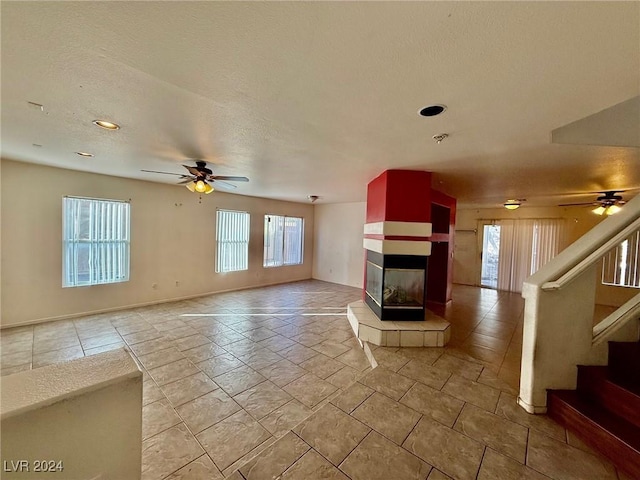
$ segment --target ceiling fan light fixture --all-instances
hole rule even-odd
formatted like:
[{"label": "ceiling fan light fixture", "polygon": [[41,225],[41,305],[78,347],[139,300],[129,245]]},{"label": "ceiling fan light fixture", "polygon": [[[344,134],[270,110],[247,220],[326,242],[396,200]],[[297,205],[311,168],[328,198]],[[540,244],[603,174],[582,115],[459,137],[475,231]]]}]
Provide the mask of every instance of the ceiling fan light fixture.
[{"label": "ceiling fan light fixture", "polygon": [[212,193],[215,189],[209,184],[205,181],[201,179],[195,180],[186,184],[186,188],[190,191],[194,193],[201,193],[208,194]]},{"label": "ceiling fan light fixture", "polygon": [[605,214],[610,215],[618,213],[621,209],[622,208],[615,204],[610,206],[605,210],[607,210]]},{"label": "ceiling fan light fixture", "polygon": [[204,181],[200,179],[195,182],[194,190],[200,193],[204,193],[206,191],[206,187],[208,184]]},{"label": "ceiling fan light fixture", "polygon": [[603,206],[599,206],[591,211],[597,215],[603,215],[607,209]]}]

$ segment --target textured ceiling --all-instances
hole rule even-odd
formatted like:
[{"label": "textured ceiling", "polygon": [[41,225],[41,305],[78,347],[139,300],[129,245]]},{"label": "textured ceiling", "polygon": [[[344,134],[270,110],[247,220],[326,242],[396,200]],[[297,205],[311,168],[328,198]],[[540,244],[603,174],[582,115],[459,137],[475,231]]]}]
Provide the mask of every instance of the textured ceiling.
[{"label": "textured ceiling", "polygon": [[[435,186],[459,199],[464,204],[495,205],[509,198],[527,198],[529,206],[595,199],[586,192],[640,187],[640,149],[551,143],[551,131],[640,95],[640,2],[81,2],[1,2],[2,66],[2,158],[161,182],[174,182],[174,177],[139,172],[145,169],[184,173],[180,164],[196,158],[210,162],[215,174],[248,176],[252,181],[238,186],[236,193],[305,202],[308,195],[320,195],[320,202],[364,201],[368,182],[387,168],[435,171]],[[417,110],[434,102],[448,105],[447,111],[436,118],[418,117]],[[101,117],[121,124],[119,132],[103,131],[90,123]],[[430,137],[445,132],[451,136],[439,145]],[[93,152],[94,158],[80,158],[75,151]],[[27,102],[43,104],[42,111]]]}]

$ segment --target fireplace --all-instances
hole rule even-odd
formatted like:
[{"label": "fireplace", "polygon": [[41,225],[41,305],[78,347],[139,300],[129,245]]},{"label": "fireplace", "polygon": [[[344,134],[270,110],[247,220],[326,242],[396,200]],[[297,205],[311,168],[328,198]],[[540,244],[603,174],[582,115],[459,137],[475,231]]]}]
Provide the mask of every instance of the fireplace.
[{"label": "fireplace", "polygon": [[386,255],[367,249],[365,279],[365,302],[381,320],[420,321],[425,319],[426,279],[428,257],[416,255]]}]

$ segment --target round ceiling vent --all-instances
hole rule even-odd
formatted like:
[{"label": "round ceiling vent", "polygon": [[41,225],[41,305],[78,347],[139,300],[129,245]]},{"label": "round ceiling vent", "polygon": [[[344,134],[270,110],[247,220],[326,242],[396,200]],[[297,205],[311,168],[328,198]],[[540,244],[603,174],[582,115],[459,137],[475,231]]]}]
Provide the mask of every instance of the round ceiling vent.
[{"label": "round ceiling vent", "polygon": [[444,105],[430,105],[432,106],[427,106],[423,108],[419,111],[419,115],[426,117],[432,117],[438,115],[442,113],[448,108]]}]

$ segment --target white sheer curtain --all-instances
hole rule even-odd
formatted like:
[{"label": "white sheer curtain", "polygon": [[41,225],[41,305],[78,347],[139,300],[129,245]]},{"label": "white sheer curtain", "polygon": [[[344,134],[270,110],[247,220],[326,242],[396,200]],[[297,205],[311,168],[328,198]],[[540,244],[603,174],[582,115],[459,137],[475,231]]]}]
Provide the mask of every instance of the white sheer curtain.
[{"label": "white sheer curtain", "polygon": [[512,274],[510,287],[510,291],[517,292],[521,292],[523,282],[531,273],[532,247],[533,247],[535,231],[534,228],[535,220],[527,219],[517,220],[514,232],[514,243],[516,246],[513,259]]},{"label": "white sheer curtain", "polygon": [[521,292],[523,283],[526,278],[535,272],[558,253],[562,247],[564,231],[564,219],[519,219],[517,220],[504,220],[499,222],[500,228],[500,241],[498,279],[498,289],[515,292]]},{"label": "white sheer curtain", "polygon": [[499,260],[498,265],[498,276],[497,289],[510,291],[511,289],[512,264],[515,250],[514,237],[515,221],[511,220],[504,220],[499,222],[500,230]]}]

